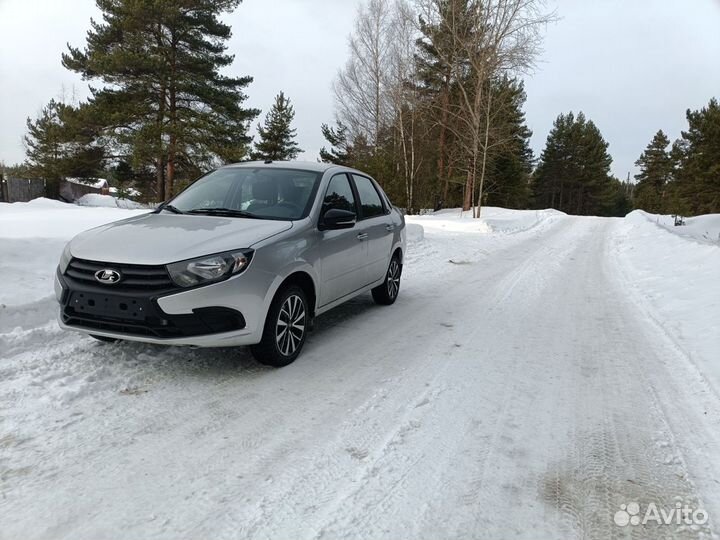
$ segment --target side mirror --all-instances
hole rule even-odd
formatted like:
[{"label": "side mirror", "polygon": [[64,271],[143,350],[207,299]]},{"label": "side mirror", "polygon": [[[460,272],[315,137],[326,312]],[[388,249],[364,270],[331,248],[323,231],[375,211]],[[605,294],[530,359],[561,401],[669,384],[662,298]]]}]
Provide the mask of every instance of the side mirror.
[{"label": "side mirror", "polygon": [[350,211],[334,208],[326,210],[322,216],[320,222],[320,230],[329,230],[346,229],[354,227],[356,220],[356,214]]}]

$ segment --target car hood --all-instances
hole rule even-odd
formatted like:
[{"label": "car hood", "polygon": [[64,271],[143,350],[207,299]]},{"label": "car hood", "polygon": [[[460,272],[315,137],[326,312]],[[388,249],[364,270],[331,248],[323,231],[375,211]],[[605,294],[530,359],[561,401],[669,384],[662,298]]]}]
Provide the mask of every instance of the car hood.
[{"label": "car hood", "polygon": [[191,215],[161,214],[149,213],[97,227],[79,234],[71,241],[70,252],[73,257],[89,260],[130,264],[164,264],[215,253],[249,247],[258,242],[291,228],[293,222],[285,221]]}]

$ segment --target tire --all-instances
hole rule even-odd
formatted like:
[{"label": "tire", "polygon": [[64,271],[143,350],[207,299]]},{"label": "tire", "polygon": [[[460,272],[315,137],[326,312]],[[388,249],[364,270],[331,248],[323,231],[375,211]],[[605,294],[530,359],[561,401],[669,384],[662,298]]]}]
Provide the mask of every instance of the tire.
[{"label": "tire", "polygon": [[89,336],[99,341],[107,343],[114,343],[120,340],[117,340],[119,339],[104,336],[94,335],[90,334],[92,335]]},{"label": "tire", "polygon": [[396,253],[391,259],[383,284],[372,289],[372,297],[377,304],[384,305],[389,305],[393,304],[399,295],[401,274],[402,274],[402,267],[399,256]]},{"label": "tire", "polygon": [[261,342],[256,345],[251,346],[251,351],[256,360],[265,365],[276,367],[282,367],[290,364],[298,357],[304,344],[309,327],[310,314],[306,295],[302,288],[296,285],[291,285],[280,290],[274,298],[267,315]]}]

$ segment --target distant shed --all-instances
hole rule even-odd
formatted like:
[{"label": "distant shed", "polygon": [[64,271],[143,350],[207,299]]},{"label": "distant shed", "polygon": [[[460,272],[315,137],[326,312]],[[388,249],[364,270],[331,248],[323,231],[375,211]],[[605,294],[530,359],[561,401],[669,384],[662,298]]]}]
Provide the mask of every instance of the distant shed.
[{"label": "distant shed", "polygon": [[82,180],[77,178],[68,178],[60,184],[60,198],[68,202],[75,202],[83,196],[90,193],[108,195],[110,191],[108,180],[99,178],[95,179]]}]

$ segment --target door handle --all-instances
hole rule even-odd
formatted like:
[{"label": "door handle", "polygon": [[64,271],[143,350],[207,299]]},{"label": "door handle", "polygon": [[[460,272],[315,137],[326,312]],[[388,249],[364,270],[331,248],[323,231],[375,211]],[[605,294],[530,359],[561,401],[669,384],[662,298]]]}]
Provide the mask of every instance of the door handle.
[{"label": "door handle", "polygon": [[393,224],[388,224],[390,225],[386,225],[385,229],[388,231],[393,231],[395,227]]},{"label": "door handle", "polygon": [[368,238],[368,234],[366,233],[359,233],[357,236],[358,239],[360,240],[364,240]]}]

